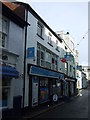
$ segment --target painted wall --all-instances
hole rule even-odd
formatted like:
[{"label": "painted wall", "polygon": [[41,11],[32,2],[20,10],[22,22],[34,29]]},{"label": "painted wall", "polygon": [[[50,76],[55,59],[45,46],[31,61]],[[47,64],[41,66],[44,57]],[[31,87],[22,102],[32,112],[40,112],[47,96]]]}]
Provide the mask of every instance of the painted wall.
[{"label": "painted wall", "polygon": [[[63,63],[61,62],[61,58],[63,58],[66,53],[65,46],[64,42],[60,43],[59,39],[58,42],[58,47],[60,52],[59,53],[56,49],[56,42],[57,38],[41,23],[43,27],[43,39],[40,38],[37,34],[37,24],[38,20],[29,12],[28,13],[28,23],[30,23],[30,26],[28,27],[27,34],[27,49],[31,47],[35,47],[35,58],[33,59],[27,58],[27,64],[33,64],[37,65],[37,42],[39,43],[55,54],[58,56],[58,71],[61,72],[65,73],[65,63]],[[29,77],[30,76],[26,75],[26,79],[25,86],[26,84],[25,91],[25,106],[28,106],[28,94],[29,90],[27,86],[29,85]],[[71,77],[73,77],[73,72],[72,72],[74,70],[71,70],[71,72],[70,71],[70,65],[74,66],[76,71],[76,66],[75,63],[71,62],[68,62],[69,66],[68,64],[68,75]],[[50,32],[52,36],[52,43],[53,47],[48,44],[48,36]],[[27,68],[26,69],[27,71]]]},{"label": "painted wall", "polygon": [[24,51],[23,52],[24,46],[24,29],[20,27],[14,23],[12,21],[8,20],[8,35],[7,44],[7,48],[3,49],[3,54],[6,54],[8,56],[8,60],[2,60],[7,64],[5,65],[9,65],[13,67],[17,67],[16,68],[19,73],[19,78],[12,78],[10,81],[10,88],[8,96],[8,108],[13,108],[13,97],[15,96],[22,95],[23,85],[23,80],[22,76],[23,72],[23,65]]}]

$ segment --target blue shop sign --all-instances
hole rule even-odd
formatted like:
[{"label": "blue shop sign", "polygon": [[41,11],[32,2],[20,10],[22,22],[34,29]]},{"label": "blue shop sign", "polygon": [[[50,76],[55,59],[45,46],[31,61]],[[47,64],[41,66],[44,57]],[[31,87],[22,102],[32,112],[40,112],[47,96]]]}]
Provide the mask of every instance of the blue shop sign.
[{"label": "blue shop sign", "polygon": [[19,72],[16,70],[16,68],[11,67],[7,66],[0,66],[0,76],[5,77],[13,77],[17,78],[19,76]]},{"label": "blue shop sign", "polygon": [[74,56],[71,54],[67,55],[64,55],[64,58],[69,61],[74,59]]},{"label": "blue shop sign", "polygon": [[34,75],[41,76],[43,76],[46,77],[44,76],[48,77],[60,79],[63,79],[64,78],[64,74],[52,71],[38,67],[34,66],[32,66],[31,65],[29,74]]},{"label": "blue shop sign", "polygon": [[31,47],[27,49],[27,58],[34,58],[35,56],[35,48],[33,47]]}]

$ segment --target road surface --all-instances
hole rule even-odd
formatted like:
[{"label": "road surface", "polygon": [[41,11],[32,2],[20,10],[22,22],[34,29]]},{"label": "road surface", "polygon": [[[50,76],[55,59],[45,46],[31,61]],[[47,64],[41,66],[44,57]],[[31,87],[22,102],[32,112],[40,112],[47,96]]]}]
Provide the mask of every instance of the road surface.
[{"label": "road surface", "polygon": [[44,119],[49,118],[55,118],[53,119],[58,118],[88,118],[89,106],[88,108],[89,103],[88,100],[89,102],[89,97],[87,96],[90,96],[90,87],[88,90],[86,89],[81,90],[80,92],[80,96],[69,102],[57,107],[56,108],[51,110],[51,111],[43,113],[43,114],[36,117],[37,118],[41,119],[42,118],[46,118]]}]

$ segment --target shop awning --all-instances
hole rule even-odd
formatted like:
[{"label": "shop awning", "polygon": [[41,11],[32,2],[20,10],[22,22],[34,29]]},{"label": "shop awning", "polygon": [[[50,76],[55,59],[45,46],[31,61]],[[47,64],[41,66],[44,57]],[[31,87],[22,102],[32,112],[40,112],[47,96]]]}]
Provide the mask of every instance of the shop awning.
[{"label": "shop awning", "polygon": [[64,74],[61,73],[60,75],[60,73],[49,70],[42,68],[34,66],[31,66],[30,69],[29,74],[32,75],[42,76],[47,77],[56,78],[63,79],[64,78]]},{"label": "shop awning", "polygon": [[0,76],[5,77],[13,77],[17,78],[19,74],[17,70],[15,69],[17,68],[6,66],[0,66]]}]

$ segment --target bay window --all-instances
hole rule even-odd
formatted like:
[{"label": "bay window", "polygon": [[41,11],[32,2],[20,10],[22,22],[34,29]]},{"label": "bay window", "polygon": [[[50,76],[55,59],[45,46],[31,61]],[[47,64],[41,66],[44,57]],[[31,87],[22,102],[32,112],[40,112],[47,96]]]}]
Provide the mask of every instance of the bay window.
[{"label": "bay window", "polygon": [[40,44],[38,42],[37,47],[37,65],[48,68],[48,69],[57,70],[58,70],[58,57],[46,48]]}]

